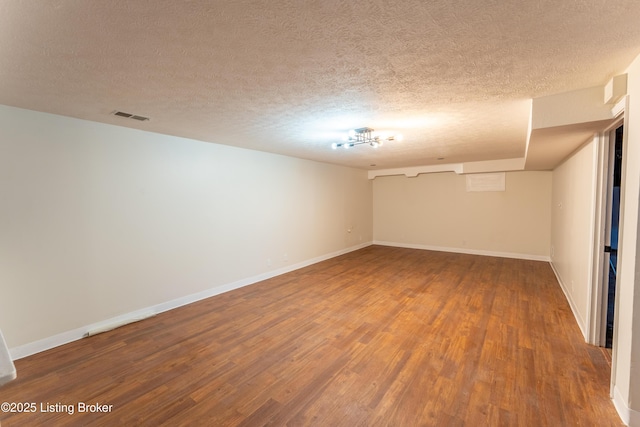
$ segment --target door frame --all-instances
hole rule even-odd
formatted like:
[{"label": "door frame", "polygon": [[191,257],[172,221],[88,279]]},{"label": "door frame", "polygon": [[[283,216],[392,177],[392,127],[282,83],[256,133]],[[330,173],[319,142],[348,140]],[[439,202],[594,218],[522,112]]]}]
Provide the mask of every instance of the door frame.
[{"label": "door frame", "polygon": [[[604,346],[606,337],[606,310],[604,294],[608,289],[609,255],[604,252],[604,247],[609,237],[605,233],[610,230],[610,204],[609,183],[613,173],[613,163],[612,150],[614,156],[615,154],[615,132],[617,128],[628,123],[627,114],[628,96],[626,96],[611,109],[615,120],[599,134],[599,142],[597,150],[595,185],[595,194],[596,208],[593,234],[594,238],[592,260],[591,291],[587,325],[588,329],[587,338],[588,343],[598,346]],[[612,351],[615,351],[617,339],[617,330],[618,300],[617,295],[614,304],[614,331]],[[623,235],[624,196],[624,192],[621,191],[620,200],[619,236]],[[627,126],[623,133],[623,156],[627,149]],[[625,184],[625,166],[623,161],[622,170],[621,189]],[[621,259],[622,246],[619,238],[618,251],[618,264]],[[612,364],[612,375],[615,368]]]}]

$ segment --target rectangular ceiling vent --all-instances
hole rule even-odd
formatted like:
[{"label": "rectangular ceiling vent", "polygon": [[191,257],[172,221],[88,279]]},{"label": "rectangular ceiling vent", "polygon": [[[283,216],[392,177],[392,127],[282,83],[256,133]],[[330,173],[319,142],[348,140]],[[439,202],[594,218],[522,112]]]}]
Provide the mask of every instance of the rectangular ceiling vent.
[{"label": "rectangular ceiling vent", "polygon": [[147,117],[141,116],[128,113],[120,111],[116,111],[112,114],[116,116],[117,116],[131,119],[141,121],[146,121],[151,120]]}]

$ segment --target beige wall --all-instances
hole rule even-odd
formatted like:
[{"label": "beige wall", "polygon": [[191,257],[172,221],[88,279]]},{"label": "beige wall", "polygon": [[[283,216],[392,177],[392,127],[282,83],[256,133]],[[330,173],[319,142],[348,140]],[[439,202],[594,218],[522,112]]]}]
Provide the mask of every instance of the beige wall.
[{"label": "beige wall", "polygon": [[552,265],[570,304],[582,332],[586,336],[591,287],[591,275],[595,204],[595,181],[597,153],[597,140],[593,140],[585,145],[553,171],[552,221],[551,230]]},{"label": "beige wall", "polygon": [[[640,426],[640,334],[640,293],[635,291],[640,285],[638,254],[640,242],[639,236],[640,152],[640,98],[640,56],[628,68],[628,105],[626,109],[622,186],[621,199],[615,329],[614,333],[612,375],[612,386],[613,401],[624,422],[631,426]],[[551,241],[554,252],[552,262],[584,333],[589,311],[589,295],[599,278],[592,278],[593,264],[592,256],[596,223],[595,214],[596,182],[599,140],[595,139],[575,153],[553,172],[552,236]]]},{"label": "beige wall", "polygon": [[364,171],[286,157],[0,106],[0,327],[11,349],[147,307],[218,288],[358,247],[372,241],[372,185]]},{"label": "beige wall", "polygon": [[545,259],[549,256],[550,224],[551,172],[506,172],[506,192],[466,192],[466,176],[453,173],[424,174],[414,178],[402,176],[377,177],[374,181],[374,241],[406,246]]}]

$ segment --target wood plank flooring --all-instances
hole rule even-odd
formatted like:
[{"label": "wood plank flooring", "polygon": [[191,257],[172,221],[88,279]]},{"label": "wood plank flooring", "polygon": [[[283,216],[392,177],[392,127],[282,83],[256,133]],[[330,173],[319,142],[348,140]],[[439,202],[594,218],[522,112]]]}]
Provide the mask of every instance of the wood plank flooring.
[{"label": "wood plank flooring", "polygon": [[[130,426],[134,425],[283,426],[313,425],[324,426],[622,426],[608,395],[610,369],[601,349],[586,345],[548,263],[373,246],[275,278],[192,304],[122,328],[16,361],[18,379],[0,390],[0,402],[36,402],[37,413],[0,413],[1,426]],[[113,405],[108,413],[78,413],[78,403]],[[40,404],[70,405],[75,412],[41,412]]]}]

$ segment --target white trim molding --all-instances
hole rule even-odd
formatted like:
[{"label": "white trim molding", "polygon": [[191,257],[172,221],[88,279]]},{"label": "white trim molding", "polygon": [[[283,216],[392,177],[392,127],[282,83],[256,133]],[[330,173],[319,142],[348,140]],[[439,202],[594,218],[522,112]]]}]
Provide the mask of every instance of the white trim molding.
[{"label": "white trim molding", "polygon": [[12,359],[16,360],[56,347],[78,340],[84,337],[109,330],[148,318],[160,313],[167,311],[217,295],[259,282],[293,271],[354,251],[370,246],[373,242],[368,242],[313,258],[302,262],[219,286],[149,307],[144,308],[65,332],[20,346],[9,349]]},{"label": "white trim molding", "polygon": [[640,427],[640,412],[632,409],[627,406],[626,401],[617,387],[614,387],[614,395],[612,399],[614,405],[621,419],[624,424],[630,427]]},{"label": "white trim molding", "polygon": [[580,316],[575,303],[571,297],[571,294],[567,290],[567,288],[565,284],[557,270],[553,262],[549,262],[552,269],[569,305],[585,341],[588,342],[587,328],[586,328],[584,319]]},{"label": "white trim molding", "polygon": [[517,253],[492,251],[463,248],[458,248],[405,243],[382,241],[374,241],[373,244],[376,245],[416,249],[455,253],[508,258],[527,260],[551,262],[550,258],[546,256]]}]

